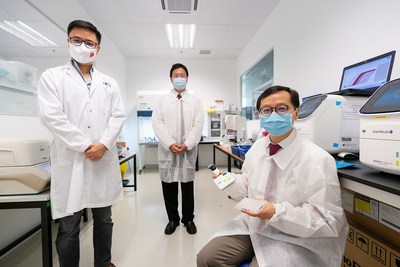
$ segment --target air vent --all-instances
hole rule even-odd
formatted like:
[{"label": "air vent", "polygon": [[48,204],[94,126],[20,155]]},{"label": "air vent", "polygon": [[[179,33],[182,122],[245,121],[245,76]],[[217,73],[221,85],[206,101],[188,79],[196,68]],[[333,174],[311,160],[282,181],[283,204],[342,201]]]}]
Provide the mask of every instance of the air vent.
[{"label": "air vent", "polygon": [[211,50],[200,50],[199,53],[201,55],[210,55],[211,54]]},{"label": "air vent", "polygon": [[161,0],[161,5],[163,10],[167,10],[169,13],[174,14],[189,14],[193,11],[196,11],[198,6],[198,0]]}]

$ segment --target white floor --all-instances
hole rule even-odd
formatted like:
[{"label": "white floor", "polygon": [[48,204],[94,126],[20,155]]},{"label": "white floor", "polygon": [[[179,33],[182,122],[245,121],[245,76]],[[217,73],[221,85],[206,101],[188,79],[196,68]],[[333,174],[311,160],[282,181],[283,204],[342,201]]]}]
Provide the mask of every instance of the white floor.
[{"label": "white floor", "polygon": [[[208,241],[211,235],[239,213],[234,207],[235,202],[229,199],[222,191],[218,190],[212,181],[210,170],[203,168],[196,172],[195,191],[195,222],[199,231],[194,235],[189,235],[182,224],[171,236],[164,235],[164,229],[168,221],[164,206],[158,169],[146,169],[137,177],[138,189],[135,193],[132,188],[124,188],[124,200],[113,206],[114,233],[113,238],[113,252],[112,261],[119,267],[144,266],[186,267],[195,266],[196,254]],[[25,242],[0,259],[0,267],[10,267],[41,266],[41,242],[40,233],[36,233]],[[92,229],[92,219],[88,223],[81,223],[81,266],[93,266]],[[56,252],[53,243],[53,266],[59,266]],[[53,223],[53,242],[57,231],[57,225]]]}]

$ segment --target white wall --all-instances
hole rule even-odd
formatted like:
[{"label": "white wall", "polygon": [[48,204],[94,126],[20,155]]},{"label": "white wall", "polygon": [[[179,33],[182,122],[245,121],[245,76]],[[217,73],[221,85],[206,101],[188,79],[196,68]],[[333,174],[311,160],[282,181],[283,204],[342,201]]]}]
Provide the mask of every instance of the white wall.
[{"label": "white wall", "polygon": [[[287,0],[281,0],[273,12],[237,59],[237,79],[273,48],[274,52],[274,83],[289,86],[299,91],[301,97],[319,93],[324,93],[338,90],[340,83],[342,71],[344,67],[392,50],[398,50],[400,46],[400,37],[398,28],[400,24],[400,17],[397,13],[400,9],[400,1],[394,0],[381,1],[367,0],[355,0],[351,1],[343,0],[328,1],[312,0],[295,1]],[[400,54],[397,53],[392,74],[392,79],[400,77]],[[240,86],[236,83],[236,89],[240,90]]]}]

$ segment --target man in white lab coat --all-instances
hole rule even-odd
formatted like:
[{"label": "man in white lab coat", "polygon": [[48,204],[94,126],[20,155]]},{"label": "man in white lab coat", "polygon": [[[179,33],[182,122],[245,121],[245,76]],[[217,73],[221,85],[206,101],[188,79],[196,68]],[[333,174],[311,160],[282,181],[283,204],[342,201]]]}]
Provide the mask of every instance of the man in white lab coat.
[{"label": "man in white lab coat", "polygon": [[341,204],[340,188],[334,158],[319,147],[299,135],[292,123],[298,118],[299,97],[297,91],[281,86],[274,86],[262,92],[257,102],[257,108],[261,115],[260,125],[269,132],[269,136],[263,137],[256,141],[246,155],[241,174],[235,175],[236,181],[224,191],[237,200],[245,197],[266,200],[266,205],[257,212],[242,210],[242,214],[226,225],[197,255],[197,266],[236,266],[247,259],[251,259],[251,266],[275,267],[279,266],[336,267],[340,266],[346,240],[348,227]]},{"label": "man in white lab coat", "polygon": [[190,94],[186,90],[186,86],[189,74],[187,68],[182,64],[178,63],[173,65],[170,71],[170,79],[174,87],[169,94],[161,97],[156,107],[153,112],[152,119],[153,130],[159,140],[158,151],[160,176],[162,183],[163,195],[166,209],[169,221],[165,229],[164,233],[168,235],[172,234],[179,225],[180,217],[178,211],[178,185],[180,182],[182,195],[182,218],[181,222],[185,225],[186,229],[189,234],[194,234],[198,231],[193,220],[194,216],[194,189],[195,167],[197,156],[197,146],[201,138],[204,118],[204,113],[202,105],[198,98]]},{"label": "man in white lab coat", "polygon": [[93,65],[100,48],[101,35],[95,26],[85,21],[77,20],[71,22],[68,27],[68,44],[71,60],[65,65],[46,70],[42,75],[38,88],[38,95],[40,115],[42,122],[53,135],[54,140],[51,152],[52,175],[50,195],[51,199],[52,217],[59,220],[59,227],[56,242],[56,246],[61,267],[79,266],[79,226],[82,213],[84,208],[92,208],[94,224],[93,232],[94,254],[94,267],[114,266],[111,262],[111,248],[113,223],[111,216],[111,205],[123,198],[118,158],[115,144],[124,123],[126,117],[117,82],[98,71]]}]

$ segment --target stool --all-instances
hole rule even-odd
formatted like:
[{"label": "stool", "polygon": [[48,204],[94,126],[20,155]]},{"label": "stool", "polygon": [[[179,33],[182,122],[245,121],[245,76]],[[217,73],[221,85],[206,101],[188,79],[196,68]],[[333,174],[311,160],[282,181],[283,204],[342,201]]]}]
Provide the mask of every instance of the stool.
[{"label": "stool", "polygon": [[251,259],[249,259],[239,264],[237,267],[249,267],[251,263]]}]

